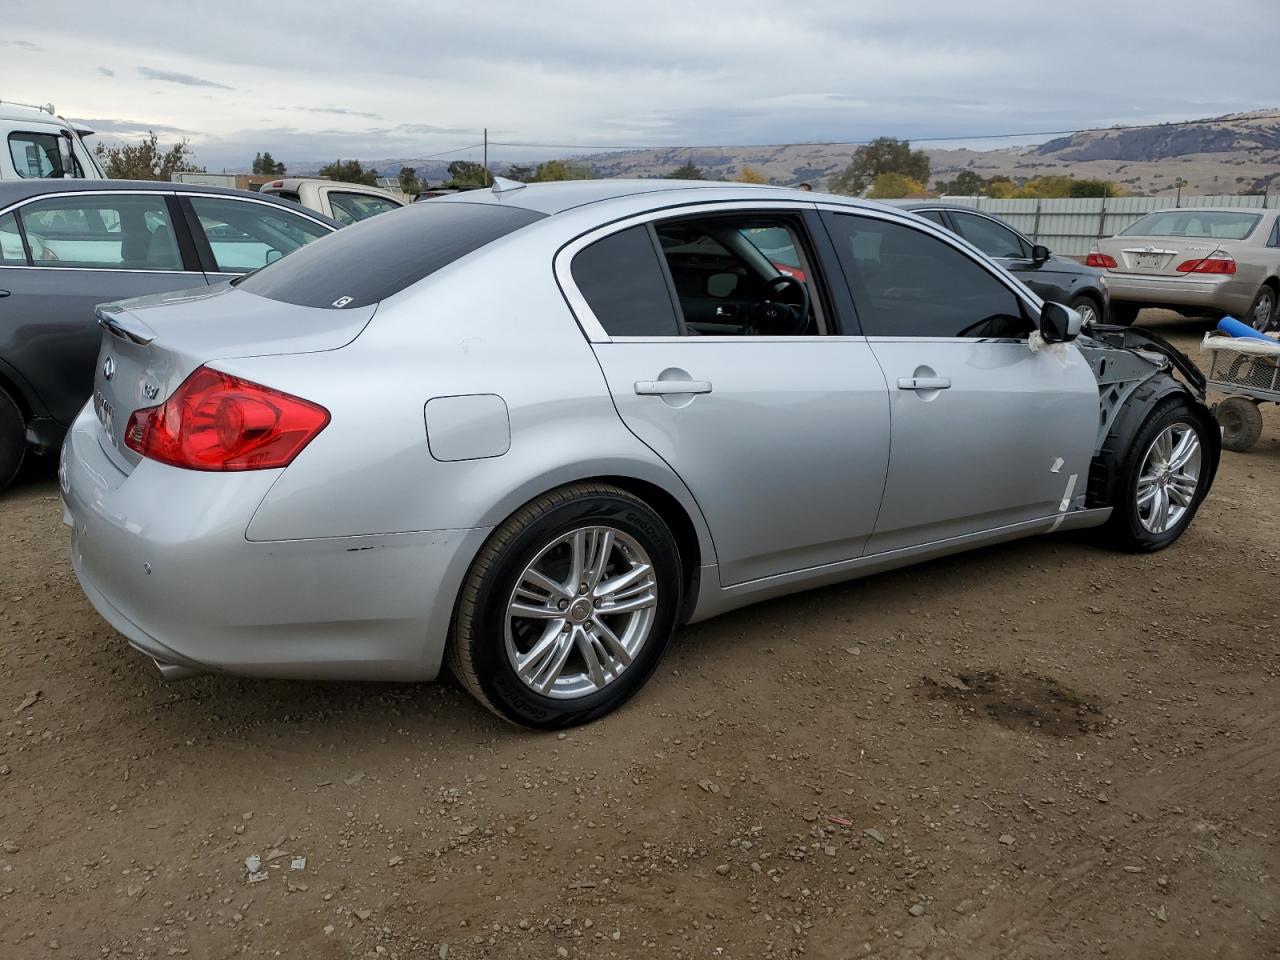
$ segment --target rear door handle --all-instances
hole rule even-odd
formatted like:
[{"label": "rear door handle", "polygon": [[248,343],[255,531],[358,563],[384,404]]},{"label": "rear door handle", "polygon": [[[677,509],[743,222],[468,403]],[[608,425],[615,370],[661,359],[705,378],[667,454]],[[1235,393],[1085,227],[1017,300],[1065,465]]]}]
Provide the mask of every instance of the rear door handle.
[{"label": "rear door handle", "polygon": [[928,391],[948,389],[952,386],[950,379],[945,377],[905,377],[898,380],[898,390]]},{"label": "rear door handle", "polygon": [[647,395],[662,396],[688,394],[708,394],[712,392],[712,385],[709,381],[693,380],[662,380],[658,381],[638,381],[633,385],[636,395]]}]

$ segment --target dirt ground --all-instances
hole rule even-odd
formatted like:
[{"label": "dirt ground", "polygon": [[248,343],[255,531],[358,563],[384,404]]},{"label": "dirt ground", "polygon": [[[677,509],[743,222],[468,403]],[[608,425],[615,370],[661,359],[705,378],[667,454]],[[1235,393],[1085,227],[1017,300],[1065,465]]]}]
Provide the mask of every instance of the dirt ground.
[{"label": "dirt ground", "polygon": [[[1194,525],[1175,547],[1154,556],[1119,556],[1073,534],[1025,541],[761,605],[682,631],[649,686],[618,715],[566,734],[536,735],[500,723],[450,684],[399,686],[264,682],[208,677],[168,685],[93,612],[74,581],[52,468],[38,463],[0,502],[0,958],[46,957],[527,958],[1035,957],[1250,958],[1280,955],[1280,416],[1270,407],[1263,441],[1249,455],[1225,454],[1217,483]],[[1148,313],[1144,320],[1192,350],[1205,325]],[[263,857],[266,880],[250,883],[244,859]]]}]

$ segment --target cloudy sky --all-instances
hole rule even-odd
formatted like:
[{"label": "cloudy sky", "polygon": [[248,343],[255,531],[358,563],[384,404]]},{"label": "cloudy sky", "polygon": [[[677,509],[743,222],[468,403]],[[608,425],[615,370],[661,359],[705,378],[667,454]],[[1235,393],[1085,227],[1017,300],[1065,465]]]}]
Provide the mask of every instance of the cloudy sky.
[{"label": "cloudy sky", "polygon": [[[487,125],[493,141],[590,147],[742,144],[864,139],[883,134],[918,139],[1177,120],[1280,105],[1280,23],[1275,0],[1104,2],[812,0],[649,0],[637,4],[555,0],[351,3],[223,0],[198,5],[150,0],[0,0],[0,98],[54,104],[60,113],[88,122],[105,138],[135,137],[152,128],[166,141],[186,136],[208,169],[245,169],[258,149],[289,162],[417,157],[474,145]],[[494,146],[491,158],[535,158],[581,151]]]}]

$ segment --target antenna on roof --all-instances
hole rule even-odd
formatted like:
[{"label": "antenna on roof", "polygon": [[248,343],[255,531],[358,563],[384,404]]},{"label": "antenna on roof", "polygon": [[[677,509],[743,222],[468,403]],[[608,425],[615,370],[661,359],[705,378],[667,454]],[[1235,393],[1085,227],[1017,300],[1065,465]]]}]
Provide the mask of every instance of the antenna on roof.
[{"label": "antenna on roof", "polygon": [[496,195],[524,188],[526,184],[522,182],[500,177],[493,177],[493,181],[492,192]]}]

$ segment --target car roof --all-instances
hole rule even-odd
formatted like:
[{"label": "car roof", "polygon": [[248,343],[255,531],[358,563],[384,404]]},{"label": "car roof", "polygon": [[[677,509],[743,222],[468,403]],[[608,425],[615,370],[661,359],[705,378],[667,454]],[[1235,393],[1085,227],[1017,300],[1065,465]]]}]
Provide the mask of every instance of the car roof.
[{"label": "car roof", "polygon": [[295,211],[306,209],[305,214],[335,227],[339,224],[322,214],[269,194],[264,194],[224,187],[166,181],[96,179],[33,179],[0,182],[0,210],[15,202],[38,196],[61,194],[127,192],[140,191],[170,193],[197,194],[251,198]]},{"label": "car roof", "polygon": [[[759,192],[772,197],[816,201],[824,195],[795,189],[763,185],[710,181],[646,179],[593,179],[529,184],[496,192],[492,189],[480,189],[432,198],[432,202],[493,203],[518,207],[550,215],[592,204],[647,195],[668,195],[664,199],[683,193],[732,190],[746,196]],[[830,197],[841,202],[850,202],[849,197]]]}]

